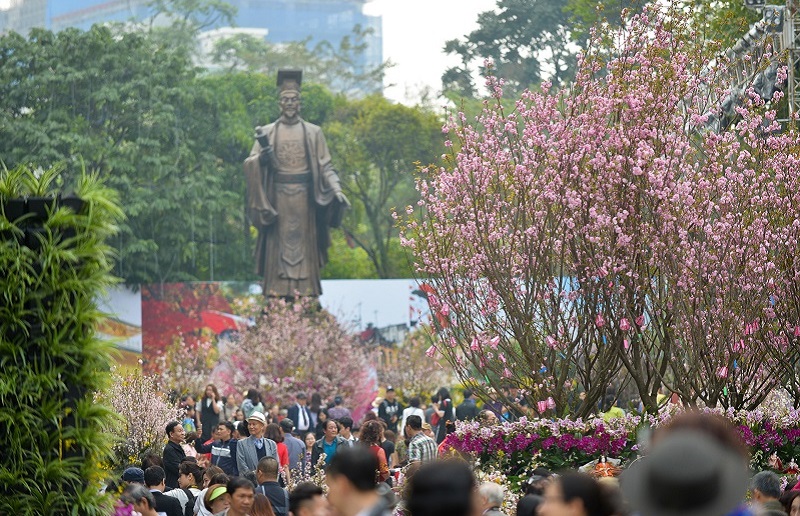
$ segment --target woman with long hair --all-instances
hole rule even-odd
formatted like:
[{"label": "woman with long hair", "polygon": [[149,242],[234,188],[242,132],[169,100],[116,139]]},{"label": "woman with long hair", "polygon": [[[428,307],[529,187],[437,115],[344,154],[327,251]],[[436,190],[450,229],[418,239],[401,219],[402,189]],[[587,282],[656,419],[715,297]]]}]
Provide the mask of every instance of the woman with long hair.
[{"label": "woman with long hair", "polygon": [[388,480],[390,474],[389,471],[388,461],[384,449],[380,446],[383,439],[383,425],[377,421],[368,421],[362,426],[360,434],[360,443],[369,447],[370,451],[377,457],[379,466],[376,472],[376,484]]},{"label": "woman with long hair", "polygon": [[438,415],[438,422],[436,426],[436,440],[438,446],[445,438],[447,434],[447,424],[455,422],[454,410],[449,391],[446,387],[441,387],[437,393],[432,403],[434,410],[434,414]]},{"label": "woman with long hair", "polygon": [[307,477],[310,476],[313,470],[314,466],[312,463],[312,457],[314,446],[316,442],[315,432],[307,432],[304,437],[305,451],[303,464],[304,464],[303,474]]},{"label": "woman with long hair", "polygon": [[219,392],[214,384],[208,384],[205,388],[204,394],[199,403],[200,414],[201,432],[200,440],[204,443],[210,439],[213,433],[217,427],[220,421],[220,412],[221,412]]},{"label": "woman with long hair", "polygon": [[277,447],[280,470],[284,477],[287,486],[290,478],[289,458],[288,449],[284,441],[284,435],[278,423],[271,423],[267,425],[265,432],[265,437],[272,440],[276,443]]}]

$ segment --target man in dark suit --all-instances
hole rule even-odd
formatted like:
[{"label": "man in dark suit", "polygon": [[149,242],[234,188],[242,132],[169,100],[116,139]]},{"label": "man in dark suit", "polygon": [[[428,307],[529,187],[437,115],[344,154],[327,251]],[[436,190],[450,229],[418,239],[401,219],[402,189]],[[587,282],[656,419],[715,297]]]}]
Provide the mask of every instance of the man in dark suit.
[{"label": "man in dark suit", "polygon": [[295,425],[295,435],[303,435],[309,431],[313,431],[311,423],[311,416],[307,406],[307,398],[305,393],[301,392],[295,396],[296,402],[293,406],[289,407],[287,417],[293,421]]},{"label": "man in dark suit", "polygon": [[164,495],[163,492],[165,488],[165,470],[158,466],[151,466],[144,471],[145,485],[152,494],[156,502],[155,509],[157,513],[163,513],[167,516],[183,516],[183,513],[180,501],[176,498]]},{"label": "man in dark suit", "polygon": [[180,488],[178,481],[179,473],[179,466],[182,460],[186,458],[185,453],[181,445],[185,438],[185,431],[181,424],[177,421],[172,421],[166,427],[166,434],[169,440],[164,450],[163,457],[164,470],[166,475],[166,486],[172,489]]}]

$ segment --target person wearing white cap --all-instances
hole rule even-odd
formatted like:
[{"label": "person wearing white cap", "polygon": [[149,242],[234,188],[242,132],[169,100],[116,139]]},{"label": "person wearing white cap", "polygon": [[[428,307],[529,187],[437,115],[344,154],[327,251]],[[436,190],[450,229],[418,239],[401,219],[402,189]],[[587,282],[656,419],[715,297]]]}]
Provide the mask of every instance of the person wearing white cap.
[{"label": "person wearing white cap", "polygon": [[239,475],[243,476],[256,470],[258,462],[263,457],[270,456],[278,460],[277,444],[272,440],[264,437],[264,433],[267,425],[266,418],[262,412],[255,411],[247,419],[250,436],[237,442],[236,458]]}]

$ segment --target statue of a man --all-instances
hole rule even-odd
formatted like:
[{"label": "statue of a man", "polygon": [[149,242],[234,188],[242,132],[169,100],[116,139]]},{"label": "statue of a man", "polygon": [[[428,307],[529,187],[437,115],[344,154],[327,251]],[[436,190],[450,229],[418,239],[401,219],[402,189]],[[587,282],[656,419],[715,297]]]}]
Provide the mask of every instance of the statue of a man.
[{"label": "statue of a man", "polygon": [[255,254],[257,271],[263,278],[264,296],[273,297],[319,296],[321,292],[320,271],[327,261],[327,251],[330,244],[329,228],[340,226],[344,209],[350,204],[342,192],[338,176],[332,167],[330,154],[321,128],[300,118],[300,90],[302,70],[280,70],[278,76],[281,117],[273,123],[256,128],[256,141],[244,165],[247,184],[247,213],[251,223],[259,230]]}]

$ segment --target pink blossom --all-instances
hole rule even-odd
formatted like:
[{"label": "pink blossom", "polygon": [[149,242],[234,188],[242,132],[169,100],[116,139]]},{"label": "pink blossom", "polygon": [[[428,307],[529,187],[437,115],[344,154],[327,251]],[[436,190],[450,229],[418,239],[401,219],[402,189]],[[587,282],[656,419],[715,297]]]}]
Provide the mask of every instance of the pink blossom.
[{"label": "pink blossom", "polygon": [[603,316],[603,315],[598,313],[596,316],[595,321],[595,325],[599,328],[603,327],[605,324],[605,320]]},{"label": "pink blossom", "polygon": [[619,327],[621,331],[626,331],[630,330],[631,326],[629,322],[626,318],[622,318],[619,323]]},{"label": "pink blossom", "polygon": [[470,349],[475,352],[480,351],[480,345],[479,341],[477,337],[473,337],[472,341],[470,345]]}]

